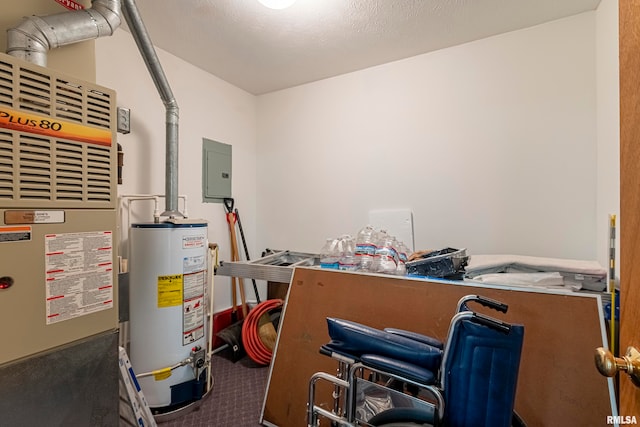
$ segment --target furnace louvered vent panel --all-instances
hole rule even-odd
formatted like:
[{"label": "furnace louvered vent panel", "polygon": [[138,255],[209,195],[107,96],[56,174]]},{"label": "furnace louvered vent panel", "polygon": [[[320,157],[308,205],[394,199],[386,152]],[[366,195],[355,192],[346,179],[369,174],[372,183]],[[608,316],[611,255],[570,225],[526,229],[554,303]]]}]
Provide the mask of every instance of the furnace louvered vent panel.
[{"label": "furnace louvered vent panel", "polygon": [[14,197],[14,185],[13,150],[12,133],[0,130],[0,201],[7,200],[12,200]]},{"label": "furnace louvered vent panel", "polygon": [[18,159],[19,170],[18,177],[18,193],[22,199],[29,200],[45,200],[47,201],[52,199],[51,183],[52,179],[51,168],[52,159],[51,154],[51,145],[49,140],[44,138],[33,138],[24,134],[20,140]]},{"label": "furnace louvered vent panel", "polygon": [[81,88],[75,87],[67,82],[60,82],[56,84],[57,101],[56,106],[58,117],[75,121],[82,121],[83,111],[84,111],[83,104],[83,98]]},{"label": "furnace louvered vent panel", "polygon": [[23,110],[28,111],[46,116],[51,116],[51,102],[54,95],[51,90],[51,77],[42,73],[35,72],[31,70],[20,67],[18,70],[18,94],[19,98],[16,107]]},{"label": "furnace louvered vent panel", "polygon": [[12,65],[0,59],[0,105],[12,105],[13,91],[13,69]]},{"label": "furnace louvered vent panel", "polygon": [[77,144],[62,142],[58,144],[56,152],[56,174],[57,178],[56,182],[57,198],[64,200],[76,200],[81,199],[84,191],[84,159],[82,147]]},{"label": "furnace louvered vent panel", "polygon": [[4,54],[0,54],[0,205],[11,207],[109,208],[114,207],[117,199],[116,188],[115,93],[108,89],[59,74],[49,69],[30,64]]}]

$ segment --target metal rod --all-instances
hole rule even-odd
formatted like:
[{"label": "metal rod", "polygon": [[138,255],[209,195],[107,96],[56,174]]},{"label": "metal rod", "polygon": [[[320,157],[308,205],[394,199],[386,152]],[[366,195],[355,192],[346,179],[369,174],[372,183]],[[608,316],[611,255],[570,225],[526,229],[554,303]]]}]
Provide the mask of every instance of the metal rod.
[{"label": "metal rod", "polygon": [[334,414],[315,405],[315,385],[318,380],[324,380],[337,386],[347,389],[350,387],[349,383],[332,375],[322,372],[316,372],[310,379],[308,389],[307,425],[311,427],[316,427],[317,416],[315,415],[319,414],[333,421],[338,422],[344,425],[352,425],[345,419],[337,414]]},{"label": "metal rod", "polygon": [[[250,257],[242,225],[237,207],[234,212],[235,212],[237,222],[241,237],[246,258],[246,261],[250,261]],[[260,304],[261,302],[258,291],[256,282],[253,277],[252,280],[253,288],[257,303]]]},{"label": "metal rod", "polygon": [[179,108],[165,75],[153,45],[139,13],[135,0],[122,0],[123,12],[126,21],[163,102],[166,108],[166,155],[165,164],[166,168],[165,187],[166,193],[165,204],[165,212],[161,215],[172,217],[185,217],[178,211],[178,134]]}]

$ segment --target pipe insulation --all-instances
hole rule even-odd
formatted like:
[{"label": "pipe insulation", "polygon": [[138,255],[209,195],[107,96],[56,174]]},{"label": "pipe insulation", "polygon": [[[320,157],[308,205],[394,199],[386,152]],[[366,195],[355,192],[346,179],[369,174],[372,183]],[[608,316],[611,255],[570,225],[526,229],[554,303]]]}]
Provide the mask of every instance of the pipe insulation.
[{"label": "pipe insulation", "polygon": [[25,17],[18,26],[7,30],[7,54],[41,66],[47,66],[47,54],[50,49],[79,42],[112,35],[121,24],[120,13],[121,9],[120,0],[93,0],[91,8],[64,12],[41,17],[37,16]]},{"label": "pipe insulation", "polygon": [[166,192],[165,201],[165,211],[161,216],[178,217],[183,217],[178,208],[178,132],[179,108],[165,75],[157,55],[134,0],[122,0],[123,12],[125,19],[162,100],[166,109],[166,156],[165,160],[166,166],[165,188]]}]

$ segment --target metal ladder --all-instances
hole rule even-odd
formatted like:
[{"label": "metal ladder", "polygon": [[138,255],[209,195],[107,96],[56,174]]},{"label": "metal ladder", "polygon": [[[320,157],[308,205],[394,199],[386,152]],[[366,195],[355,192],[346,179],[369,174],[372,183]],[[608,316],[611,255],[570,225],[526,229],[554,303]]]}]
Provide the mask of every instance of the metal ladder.
[{"label": "metal ladder", "polygon": [[[119,347],[120,388],[120,415],[121,425],[123,424],[141,427],[156,427],[157,425],[134,373],[131,363],[126,351],[123,347]],[[127,393],[123,397],[123,392]]]}]

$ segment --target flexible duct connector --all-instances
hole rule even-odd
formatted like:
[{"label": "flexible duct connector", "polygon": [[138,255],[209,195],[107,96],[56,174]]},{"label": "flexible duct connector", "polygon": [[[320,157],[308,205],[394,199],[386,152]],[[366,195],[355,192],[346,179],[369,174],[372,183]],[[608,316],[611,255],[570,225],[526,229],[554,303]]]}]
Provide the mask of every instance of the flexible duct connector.
[{"label": "flexible duct connector", "polygon": [[7,54],[41,66],[47,66],[47,54],[50,49],[79,42],[112,35],[120,25],[120,0],[94,0],[90,8],[65,12],[42,17],[36,16],[25,17],[18,26],[7,31]]},{"label": "flexible duct connector", "polygon": [[165,187],[166,193],[165,200],[166,206],[162,216],[177,217],[183,217],[178,208],[178,129],[179,109],[154,48],[134,0],[122,0],[124,17],[157,89],[166,109],[166,168]]}]

